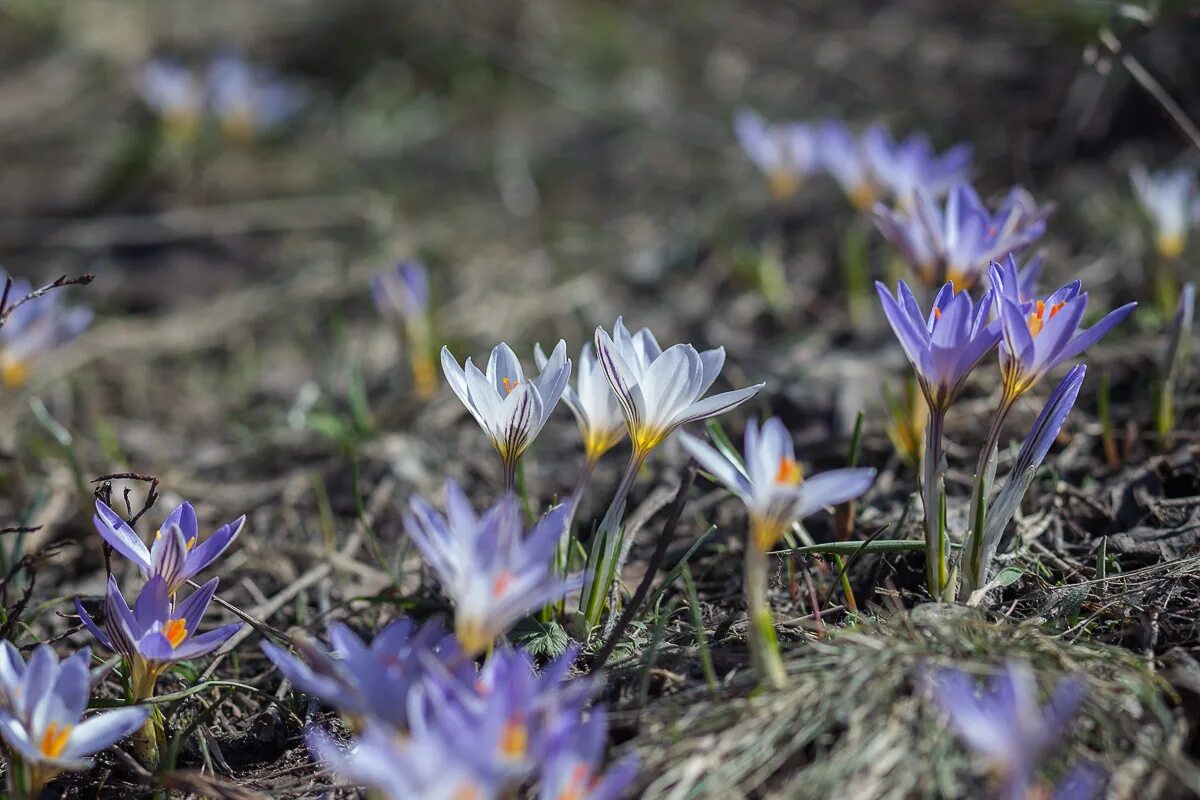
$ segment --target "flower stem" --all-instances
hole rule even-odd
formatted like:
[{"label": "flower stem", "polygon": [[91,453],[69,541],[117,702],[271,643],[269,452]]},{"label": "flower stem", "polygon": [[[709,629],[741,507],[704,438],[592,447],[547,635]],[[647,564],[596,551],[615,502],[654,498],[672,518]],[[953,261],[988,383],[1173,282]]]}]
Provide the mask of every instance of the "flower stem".
[{"label": "flower stem", "polygon": [[503,490],[505,494],[515,494],[517,481],[517,468],[519,457],[505,457],[503,460]]},{"label": "flower stem", "polygon": [[744,575],[744,589],[746,596],[749,619],[749,627],[752,661],[761,681],[777,689],[785,686],[786,676],[780,652],[772,614],[767,599],[767,572],[768,566],[767,553],[755,546],[753,532],[745,554]]},{"label": "flower stem", "polygon": [[924,509],[924,521],[926,545],[926,573],[928,590],[935,602],[941,602],[947,578],[946,539],[944,508],[943,432],[945,415],[944,409],[931,408],[926,428],[924,461],[922,467],[922,498]]},{"label": "flower stem", "polygon": [[1006,392],[992,422],[978,459],[971,502],[970,529],[968,534],[964,557],[966,562],[963,571],[962,596],[964,600],[981,587],[986,579],[986,565],[981,563],[984,546],[986,507],[993,483],[999,440],[1003,424],[1017,399]]},{"label": "flower stem", "polygon": [[598,625],[609,588],[616,579],[616,559],[620,551],[621,523],[628,494],[648,453],[635,446],[625,472],[609,506],[593,538],[587,565],[587,575],[583,589],[580,608],[584,613],[589,625],[594,628]]}]

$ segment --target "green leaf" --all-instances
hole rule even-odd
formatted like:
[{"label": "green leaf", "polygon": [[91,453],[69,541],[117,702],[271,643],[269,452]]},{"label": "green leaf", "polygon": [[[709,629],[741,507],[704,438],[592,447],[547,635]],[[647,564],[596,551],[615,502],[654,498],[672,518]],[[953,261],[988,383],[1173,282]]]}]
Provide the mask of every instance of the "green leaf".
[{"label": "green leaf", "polygon": [[1003,569],[998,573],[994,581],[997,586],[1002,587],[1006,587],[1014,583],[1024,575],[1024,570],[1017,567],[1010,566]]},{"label": "green leaf", "polygon": [[563,627],[555,621],[545,622],[530,618],[515,626],[510,636],[513,642],[525,648],[531,655],[555,658],[562,654],[570,644],[570,639]]}]

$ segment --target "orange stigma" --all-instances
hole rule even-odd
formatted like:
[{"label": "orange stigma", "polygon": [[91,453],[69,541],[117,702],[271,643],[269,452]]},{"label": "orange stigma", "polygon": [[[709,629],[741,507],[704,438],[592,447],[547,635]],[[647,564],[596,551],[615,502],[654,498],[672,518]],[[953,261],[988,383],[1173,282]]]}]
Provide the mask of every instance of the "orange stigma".
[{"label": "orange stigma", "polygon": [[502,380],[504,386],[507,394],[511,394],[513,390],[519,386],[521,382],[519,381],[513,381],[507,377],[503,377]]},{"label": "orange stigma", "polygon": [[520,760],[526,757],[528,745],[528,732],[524,724],[515,718],[508,721],[501,732],[500,745],[500,754],[505,758],[511,760]]},{"label": "orange stigma", "polygon": [[492,593],[493,597],[499,597],[505,593],[511,582],[512,578],[512,573],[508,571],[504,571],[497,576],[492,587]]},{"label": "orange stigma", "polygon": [[60,725],[56,722],[51,722],[44,733],[39,746],[39,753],[48,758],[57,758],[63,753],[69,740],[73,725]]},{"label": "orange stigma", "polygon": [[184,619],[171,619],[163,626],[162,633],[167,639],[173,649],[176,648],[187,638],[188,633]]},{"label": "orange stigma", "polygon": [[936,307],[933,309],[934,315],[936,320],[940,320],[942,317],[942,310]]},{"label": "orange stigma", "polygon": [[1042,331],[1046,321],[1053,318],[1065,305],[1065,302],[1059,302],[1050,307],[1048,317],[1046,314],[1046,306],[1043,300],[1036,301],[1036,309],[1027,316],[1027,324],[1031,335],[1036,336]]},{"label": "orange stigma", "polygon": [[778,470],[774,481],[778,484],[798,485],[803,480],[803,470],[796,461],[785,456],[780,459]]}]

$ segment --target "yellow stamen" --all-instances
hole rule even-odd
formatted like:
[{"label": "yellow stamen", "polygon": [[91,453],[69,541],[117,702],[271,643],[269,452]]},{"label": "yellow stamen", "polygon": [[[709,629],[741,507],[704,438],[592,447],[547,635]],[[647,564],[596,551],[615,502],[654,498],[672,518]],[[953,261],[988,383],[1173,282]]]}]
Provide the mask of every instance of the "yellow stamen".
[{"label": "yellow stamen", "polygon": [[45,731],[40,743],[39,750],[41,754],[47,758],[58,758],[65,749],[73,729],[72,725],[61,725],[52,721]]},{"label": "yellow stamen", "polygon": [[26,382],[28,375],[28,368],[26,362],[18,360],[0,359],[0,383],[10,388],[16,388],[21,386]]},{"label": "yellow stamen", "polygon": [[510,394],[520,385],[521,381],[512,381],[507,377],[503,377],[502,380],[504,386],[507,394]]},{"label": "yellow stamen", "polygon": [[188,636],[188,632],[186,626],[186,622],[182,619],[172,619],[163,626],[162,633],[167,639],[173,649],[178,647]]},{"label": "yellow stamen", "polygon": [[1185,245],[1185,238],[1183,234],[1175,233],[1167,233],[1158,235],[1156,242],[1156,247],[1160,256],[1167,260],[1173,260],[1177,259],[1182,255]]},{"label": "yellow stamen", "polygon": [[849,198],[853,206],[858,210],[863,212],[868,211],[873,207],[876,200],[876,193],[874,189],[870,184],[863,183],[855,186],[849,191]]},{"label": "yellow stamen", "polygon": [[501,733],[500,744],[500,755],[509,760],[520,760],[525,758],[528,746],[528,731],[524,724],[514,718],[506,723]]},{"label": "yellow stamen", "polygon": [[775,481],[778,484],[798,485],[803,479],[803,469],[796,461],[785,456],[780,459]]},{"label": "yellow stamen", "polygon": [[964,290],[970,289],[973,282],[966,274],[960,271],[951,269],[947,273],[946,278],[952,285],[953,291],[957,293]]},{"label": "yellow stamen", "polygon": [[1046,307],[1044,301],[1038,300],[1034,311],[1029,314],[1027,318],[1027,324],[1031,335],[1036,336],[1042,331],[1046,322],[1051,319],[1065,306],[1065,302],[1059,302],[1055,304],[1050,308],[1048,317],[1046,314]]},{"label": "yellow stamen", "polygon": [[771,172],[768,177],[772,197],[776,200],[783,200],[791,197],[798,191],[800,183],[799,178],[792,172],[782,169]]}]

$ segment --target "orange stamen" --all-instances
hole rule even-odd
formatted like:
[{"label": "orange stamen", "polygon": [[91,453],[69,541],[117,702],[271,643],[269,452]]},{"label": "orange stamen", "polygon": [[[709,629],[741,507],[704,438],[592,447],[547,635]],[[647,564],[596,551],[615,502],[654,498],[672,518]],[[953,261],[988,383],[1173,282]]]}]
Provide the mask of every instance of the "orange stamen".
[{"label": "orange stamen", "polygon": [[775,480],[776,484],[785,484],[796,485],[800,483],[803,478],[803,470],[794,459],[790,459],[785,456],[781,458]]},{"label": "orange stamen", "polygon": [[51,722],[44,733],[39,748],[40,753],[47,758],[58,758],[66,748],[73,726],[68,724],[60,726],[57,722]]},{"label": "orange stamen", "polygon": [[186,622],[182,619],[171,619],[163,626],[162,633],[167,639],[173,649],[178,647],[188,636],[188,632],[186,626]]},{"label": "orange stamen", "polygon": [[1050,308],[1048,316],[1046,314],[1046,307],[1044,301],[1038,299],[1035,310],[1028,315],[1027,322],[1031,335],[1036,336],[1041,332],[1044,327],[1046,321],[1053,318],[1065,305],[1065,301],[1056,303]]},{"label": "orange stamen", "polygon": [[940,308],[935,307],[934,310],[935,319],[939,321],[942,317],[942,312]]},{"label": "orange stamen", "polygon": [[499,597],[504,594],[511,582],[513,576],[511,572],[506,571],[498,575],[493,584],[492,591],[493,597]]},{"label": "orange stamen", "polygon": [[505,758],[511,760],[520,760],[526,757],[528,745],[528,730],[519,720],[513,719],[506,723],[501,733],[500,746],[500,754]]},{"label": "orange stamen", "polygon": [[514,389],[520,385],[520,381],[511,381],[508,377],[504,377],[502,380],[504,386],[507,394],[511,394]]}]

